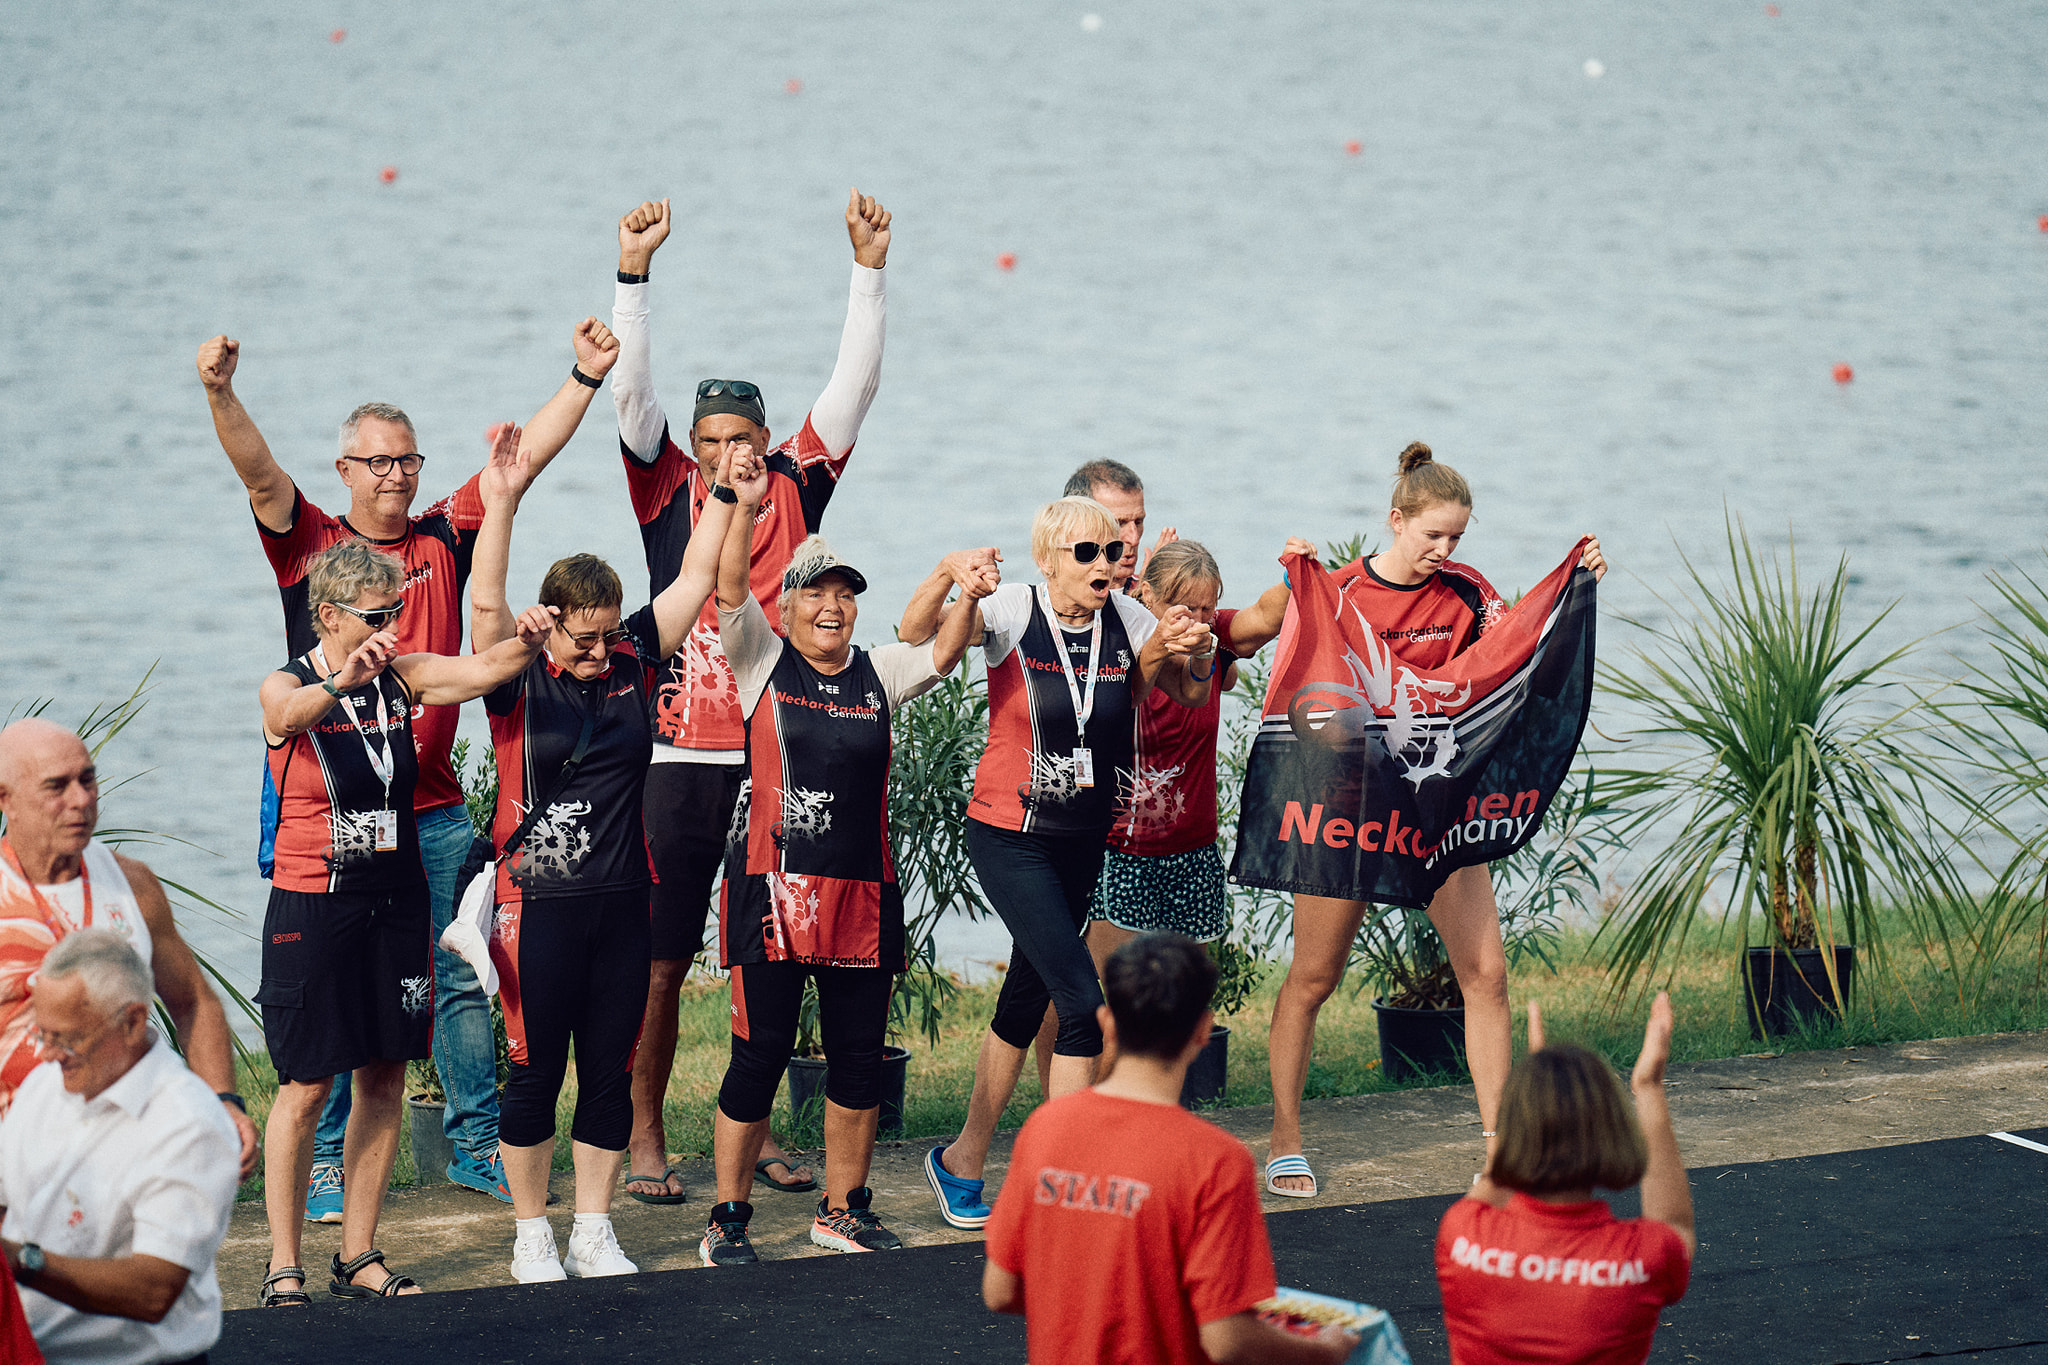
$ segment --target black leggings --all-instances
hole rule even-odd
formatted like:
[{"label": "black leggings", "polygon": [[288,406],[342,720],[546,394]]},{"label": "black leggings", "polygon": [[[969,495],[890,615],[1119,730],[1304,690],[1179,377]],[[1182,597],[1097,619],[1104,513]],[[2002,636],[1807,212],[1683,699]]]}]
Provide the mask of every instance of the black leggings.
[{"label": "black leggings", "polygon": [[1095,1057],[1104,1050],[1096,1010],[1104,1003],[1094,962],[1081,935],[1104,859],[1104,836],[1023,834],[967,820],[967,844],[981,887],[1014,939],[1010,963],[999,994],[991,1030],[1010,1047],[1028,1048],[1037,1035],[1048,1001],[1055,1005],[1059,1022],[1054,1051],[1059,1056]]},{"label": "black leggings", "polygon": [[730,1064],[720,1090],[718,1109],[735,1122],[750,1124],[766,1120],[795,1045],[805,975],[817,981],[821,1040],[828,1059],[825,1092],[831,1103],[848,1110],[867,1110],[879,1106],[881,1061],[894,973],[877,967],[818,966],[785,961],[759,964],[734,964],[731,969],[732,1027]]},{"label": "black leggings", "polygon": [[631,1071],[649,984],[649,908],[645,889],[523,902],[502,908],[497,943],[501,990],[511,1056],[510,1075],[500,1100],[499,1137],[510,1146],[527,1147],[553,1140],[556,1108],[573,1036],[578,1066],[578,1096],[571,1134],[575,1141],[612,1152],[625,1149],[632,1124]]}]

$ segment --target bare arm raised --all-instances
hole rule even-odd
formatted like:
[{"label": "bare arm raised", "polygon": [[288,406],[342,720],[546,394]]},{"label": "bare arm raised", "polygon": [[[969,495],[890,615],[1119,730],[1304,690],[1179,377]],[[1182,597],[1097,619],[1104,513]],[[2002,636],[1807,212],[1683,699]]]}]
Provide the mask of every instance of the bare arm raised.
[{"label": "bare arm raised", "polygon": [[[567,444],[583,418],[595,393],[595,386],[581,382],[572,374],[523,428],[521,450],[531,458],[531,476],[537,476]],[[600,382],[619,359],[620,345],[612,331],[593,317],[586,317],[572,330],[572,346],[576,354],[573,369]]]},{"label": "bare arm raised", "polygon": [[1648,1164],[1641,1183],[1643,1216],[1668,1224],[1680,1235],[1689,1258],[1697,1252],[1697,1241],[1689,1181],[1675,1135],[1664,1086],[1673,1029],[1673,1015],[1668,994],[1660,991],[1653,1003],[1645,1031],[1644,1044],[1631,1076],[1631,1086],[1648,1149]]},{"label": "bare arm raised", "polygon": [[508,603],[507,586],[510,536],[519,504],[533,477],[531,456],[525,451],[518,428],[508,423],[490,429],[491,450],[477,484],[486,511],[472,549],[470,629],[473,649],[483,651],[514,635],[516,621]]},{"label": "bare arm raised", "polygon": [[281,533],[291,530],[295,491],[294,481],[276,461],[259,429],[233,390],[232,379],[238,365],[240,342],[219,334],[201,345],[196,360],[200,380],[205,391],[218,439],[247,491],[255,517],[268,530]]}]

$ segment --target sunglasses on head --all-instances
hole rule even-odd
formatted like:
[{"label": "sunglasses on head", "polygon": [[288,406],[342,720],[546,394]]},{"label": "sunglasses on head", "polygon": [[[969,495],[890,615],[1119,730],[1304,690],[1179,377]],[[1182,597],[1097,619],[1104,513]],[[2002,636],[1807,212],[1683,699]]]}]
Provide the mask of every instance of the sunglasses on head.
[{"label": "sunglasses on head", "polygon": [[368,457],[344,456],[346,460],[365,464],[372,475],[378,477],[388,476],[395,465],[406,477],[417,474],[424,464],[424,456],[417,453],[407,453],[396,456],[385,454]]},{"label": "sunglasses on head", "polygon": [[381,630],[397,618],[405,605],[402,597],[398,602],[385,607],[365,610],[341,603],[333,603],[338,609],[358,618],[373,630]]},{"label": "sunglasses on head", "polygon": [[706,379],[697,386],[696,394],[697,400],[726,396],[749,402],[761,398],[761,391],[757,385],[747,381],[715,379]]},{"label": "sunglasses on head", "polygon": [[1085,541],[1064,543],[1059,547],[1071,550],[1077,563],[1084,565],[1093,563],[1099,553],[1110,565],[1120,561],[1127,547],[1121,539],[1100,543]]}]

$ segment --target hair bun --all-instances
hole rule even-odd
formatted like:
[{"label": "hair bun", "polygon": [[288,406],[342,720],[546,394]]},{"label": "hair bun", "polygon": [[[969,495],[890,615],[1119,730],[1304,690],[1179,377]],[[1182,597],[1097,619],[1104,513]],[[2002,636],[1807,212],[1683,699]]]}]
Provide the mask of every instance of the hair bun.
[{"label": "hair bun", "polygon": [[1397,459],[1399,473],[1403,475],[1410,473],[1419,467],[1433,462],[1432,450],[1425,444],[1420,442],[1412,442],[1400,454]]}]

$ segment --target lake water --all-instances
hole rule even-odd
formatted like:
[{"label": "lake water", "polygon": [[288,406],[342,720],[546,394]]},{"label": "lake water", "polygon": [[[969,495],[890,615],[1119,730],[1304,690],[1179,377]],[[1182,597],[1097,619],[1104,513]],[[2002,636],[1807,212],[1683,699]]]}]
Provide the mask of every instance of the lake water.
[{"label": "lake water", "polygon": [[[2039,560],[2048,511],[2047,309],[2048,6],[1726,2],[1667,6],[1503,0],[1456,4],[1183,0],[1073,5],[705,4],[627,15],[591,5],[387,5],[97,3],[0,9],[0,292],[0,709],[45,695],[70,720],[157,668],[148,712],[106,757],[109,772],[143,774],[107,798],[105,820],[189,839],[147,853],[161,871],[259,919],[266,888],[252,870],[259,680],[281,657],[279,609],[239,485],[215,443],[191,359],[220,330],[244,341],[238,388],[282,461],[315,499],[339,511],[332,430],[355,403],[381,397],[410,411],[429,459],[421,505],[474,469],[487,422],[528,416],[563,379],[573,322],[609,312],[617,216],[644,197],[673,196],[680,226],[655,263],[656,378],[673,405],[706,373],[753,376],[788,430],[830,371],[849,269],[841,206],[855,182],[897,213],[884,383],[826,528],[871,580],[866,634],[880,640],[911,586],[945,549],[996,542],[1022,575],[1030,514],[1084,458],[1115,456],[1146,476],[1152,520],[1210,544],[1238,601],[1268,582],[1287,534],[1340,539],[1377,523],[1395,451],[1420,438],[1471,478],[1479,509],[1462,555],[1507,590],[1531,584],[1591,529],[1619,570],[1603,589],[1608,612],[1655,615],[1686,554],[1712,564],[1728,514],[1817,570],[1849,554],[1859,617],[1899,599],[1881,637],[1892,644],[1966,623],[1989,570]],[[640,566],[607,393],[522,513],[512,579],[522,603],[551,558],[581,548]],[[251,926],[188,915],[188,932],[246,986],[257,961]],[[1979,650],[1966,628],[1932,643],[1925,665]],[[986,930],[946,938],[956,959],[1002,951]]]}]

